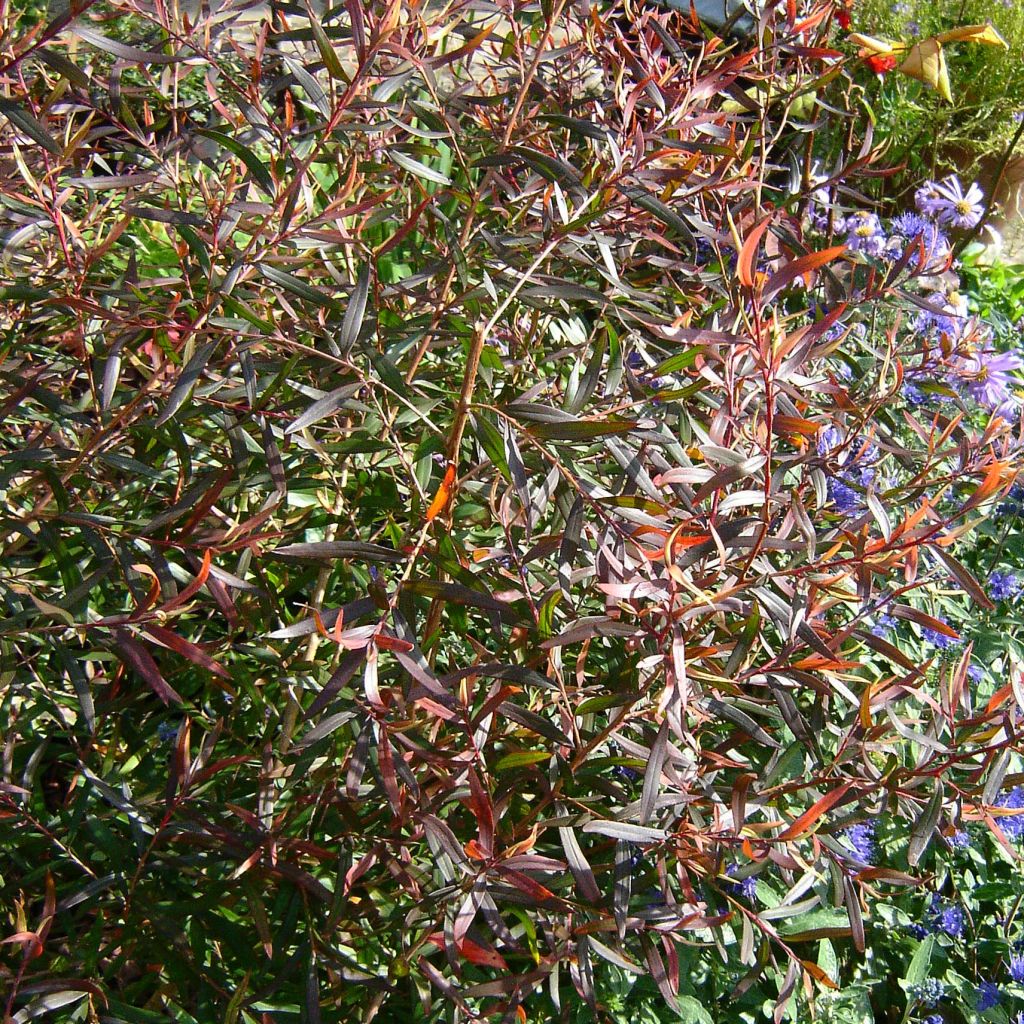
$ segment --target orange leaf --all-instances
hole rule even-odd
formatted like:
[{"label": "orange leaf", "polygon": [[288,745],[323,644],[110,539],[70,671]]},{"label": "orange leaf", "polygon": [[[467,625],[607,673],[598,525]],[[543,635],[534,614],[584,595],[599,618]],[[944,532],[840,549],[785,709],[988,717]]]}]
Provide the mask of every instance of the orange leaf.
[{"label": "orange leaf", "polygon": [[202,565],[194,580],[179,592],[177,596],[169,601],[161,609],[166,612],[182,605],[191,599],[205,583],[210,571],[212,560],[211,549],[205,549],[203,556]]},{"label": "orange leaf", "polygon": [[776,414],[773,419],[773,432],[777,434],[800,434],[810,437],[814,437],[821,430],[822,424],[804,418],[782,414]]},{"label": "orange leaf", "polygon": [[755,281],[754,270],[757,254],[761,240],[771,222],[771,216],[765,218],[755,226],[743,244],[737,262],[737,272],[740,283],[748,287],[752,287]]},{"label": "orange leaf", "polygon": [[478,860],[486,860],[489,856],[476,839],[470,839],[464,846],[464,851],[471,859]]},{"label": "orange leaf", "polygon": [[823,815],[840,801],[853,786],[853,782],[847,782],[819,799],[806,811],[802,814],[782,833],[778,837],[778,841],[788,841],[798,837],[810,830],[813,826]]},{"label": "orange leaf", "polygon": [[804,969],[816,980],[825,987],[833,990],[837,990],[838,986],[828,974],[820,966],[813,962],[808,960],[802,960],[801,963]]},{"label": "orange leaf", "polygon": [[1001,485],[1005,468],[1003,464],[996,462],[991,466],[982,482],[977,489],[968,499],[960,511],[962,514],[982,503],[988,498],[995,494]]},{"label": "orange leaf", "polygon": [[846,250],[846,245],[839,245],[822,251],[808,253],[785,264],[769,279],[765,289],[764,296],[766,302],[798,277],[811,273],[842,255]]},{"label": "orange leaf", "polygon": [[[474,964],[508,970],[508,966],[505,960],[495,951],[481,945],[469,938],[465,938],[454,944],[463,958]],[[445,946],[443,933],[437,932],[428,936],[428,941],[442,950]]]},{"label": "orange leaf", "polygon": [[449,464],[443,480],[426,513],[426,522],[431,522],[442,512],[448,502],[454,482],[456,472],[454,464]]},{"label": "orange leaf", "polygon": [[1012,685],[1006,684],[994,693],[990,699],[986,707],[986,713],[991,714],[1007,701],[1012,693]]}]

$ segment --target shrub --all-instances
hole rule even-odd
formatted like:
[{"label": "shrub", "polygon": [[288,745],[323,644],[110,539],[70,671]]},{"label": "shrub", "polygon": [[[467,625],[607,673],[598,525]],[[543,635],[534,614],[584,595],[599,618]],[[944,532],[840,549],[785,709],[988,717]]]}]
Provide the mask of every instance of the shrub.
[{"label": "shrub", "polygon": [[[673,1013],[694,1020],[808,1013],[824,992],[855,1000],[860,958],[886,898],[933,876],[925,866],[970,822],[1010,850],[1001,791],[1016,785],[1017,674],[994,658],[973,672],[969,608],[993,606],[969,564],[987,512],[1015,499],[1014,362],[954,291],[941,221],[887,223],[853,199],[872,158],[828,32],[831,4],[767,14],[756,49],[721,42],[679,13],[581,10],[556,3],[503,10],[346,4],[319,17],[282,7],[274,24],[119,3],[6,39],[5,62],[23,84],[6,104],[3,212],[7,258],[3,486],[5,727],[2,884],[8,909],[7,1013],[127,1020],[515,1019]],[[814,173],[813,135],[843,125],[851,153],[829,178]],[[908,1012],[936,993],[907,987]],[[927,983],[922,954],[906,986]]]}]

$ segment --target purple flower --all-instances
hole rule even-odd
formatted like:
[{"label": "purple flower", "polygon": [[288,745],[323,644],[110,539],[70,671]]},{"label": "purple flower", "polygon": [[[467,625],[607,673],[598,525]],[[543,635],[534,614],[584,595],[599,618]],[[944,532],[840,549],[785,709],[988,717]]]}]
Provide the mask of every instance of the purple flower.
[{"label": "purple flower", "polygon": [[912,242],[920,240],[924,245],[926,264],[945,256],[950,246],[946,236],[938,225],[915,212],[905,212],[893,218],[890,225],[891,233]]},{"label": "purple flower", "polygon": [[857,823],[846,828],[842,835],[847,845],[850,849],[855,859],[864,864],[870,864],[877,856],[877,844],[875,834],[877,827],[877,820],[870,819],[866,821]]},{"label": "purple flower", "polygon": [[1001,991],[999,986],[995,983],[988,981],[983,981],[978,986],[976,992],[976,997],[977,1001],[976,1005],[978,1012],[983,1012],[998,1005],[1001,997]]},{"label": "purple flower", "polygon": [[950,845],[955,849],[965,849],[971,846],[971,837],[968,829],[959,829],[952,834],[949,838]]},{"label": "purple flower", "polygon": [[843,433],[836,426],[829,426],[819,432],[817,436],[817,450],[820,456],[826,454],[841,446],[844,439]]},{"label": "purple flower", "polygon": [[861,505],[861,495],[855,490],[840,479],[833,477],[828,479],[828,492],[830,499],[838,511],[846,515],[852,515]]},{"label": "purple flower", "polygon": [[[1018,841],[1024,838],[1024,814],[1010,815],[992,814],[994,818],[1008,838]],[[998,800],[995,806],[1011,810],[1017,810],[1024,809],[1024,787],[1018,786]]]},{"label": "purple flower", "polygon": [[1005,500],[999,506],[997,510],[997,514],[1019,516],[1024,512],[1024,484],[1016,483],[1008,490]]},{"label": "purple flower", "polygon": [[968,668],[967,674],[969,679],[973,682],[977,684],[984,678],[984,669],[979,665],[972,663]]},{"label": "purple flower", "polygon": [[941,196],[938,191],[938,187],[935,182],[927,180],[915,192],[915,206],[920,213],[929,217],[935,217],[940,209]]},{"label": "purple flower", "polygon": [[961,332],[961,325],[954,317],[944,314],[937,314],[923,309],[915,318],[912,325],[913,330],[922,333],[933,333],[943,334],[953,337],[958,337]]},{"label": "purple flower", "polygon": [[921,389],[918,385],[909,380],[905,379],[902,386],[902,390],[905,398],[910,404],[915,406],[924,404],[928,397]]},{"label": "purple flower", "polygon": [[975,353],[965,360],[961,370],[962,376],[966,378],[968,392],[974,400],[991,409],[995,409],[1011,399],[1010,387],[1016,382],[1010,373],[1024,366],[1024,362],[1017,355],[1007,352],[1001,353],[988,350]]},{"label": "purple flower", "polygon": [[1024,983],[1024,954],[1018,953],[1011,953],[1008,965],[1008,969],[1011,979],[1018,983]]},{"label": "purple flower", "polygon": [[875,478],[875,470],[872,465],[879,457],[878,446],[858,436],[847,443],[844,434],[835,425],[818,432],[817,447],[819,455],[833,455],[838,470],[829,472],[828,487],[830,499],[839,511],[850,515],[862,506],[863,500],[858,488],[867,488]]},{"label": "purple flower", "polygon": [[963,229],[970,229],[976,226],[982,218],[984,196],[977,183],[972,183],[965,192],[956,175],[951,175],[934,186],[937,196],[932,205],[933,214],[940,224]]},{"label": "purple flower", "polygon": [[892,630],[896,628],[898,621],[895,617],[883,611],[876,619],[875,623],[870,628],[871,634],[877,637],[885,637]]},{"label": "purple flower", "polygon": [[877,445],[860,436],[854,437],[847,445],[845,435],[836,426],[829,426],[818,433],[817,448],[819,455],[827,455],[837,451],[837,460],[839,467],[851,468],[856,467],[860,468],[862,477],[867,471],[867,479],[861,482],[865,483],[873,477],[874,473],[866,464],[874,463],[879,457],[879,450]]},{"label": "purple flower", "polygon": [[941,900],[937,893],[932,895],[929,905],[925,909],[921,924],[917,927],[917,931],[926,934],[939,930],[954,938],[960,937],[963,933],[966,921],[966,914],[959,905]]},{"label": "purple flower", "polygon": [[881,256],[885,250],[886,241],[879,218],[873,213],[865,211],[860,211],[852,214],[847,219],[845,227],[848,233],[847,244],[851,251],[861,251],[870,256]]},{"label": "purple flower", "polygon": [[1020,416],[1021,407],[1020,403],[1015,397],[1011,397],[1000,405],[993,411],[993,415],[1001,418],[1008,423],[1015,421]]},{"label": "purple flower", "polygon": [[[731,884],[731,889],[736,893],[741,895],[750,902],[755,899],[757,891],[757,875],[750,875]],[[727,874],[734,877],[740,870],[738,865],[734,864],[727,867]]]},{"label": "purple flower", "polygon": [[167,721],[161,721],[157,727],[157,737],[161,743],[166,743],[176,738],[178,734],[179,728],[178,723]]},{"label": "purple flower", "polygon": [[822,216],[827,223],[827,211],[833,202],[833,189],[826,184],[830,180],[830,176],[822,171],[820,164],[815,162],[809,181],[811,188],[809,199],[812,207],[818,208],[812,215]]},{"label": "purple flower", "polygon": [[989,593],[993,600],[1000,601],[1009,600],[1018,595],[1021,589],[1021,581],[1014,574],[995,570],[988,578]]},{"label": "purple flower", "polygon": [[959,905],[946,903],[937,908],[937,924],[939,929],[951,937],[958,938],[962,935],[965,927],[966,917],[964,910]]},{"label": "purple flower", "polygon": [[951,647],[960,645],[961,641],[931,628],[932,627],[923,626],[921,631],[923,639],[928,643],[941,650],[945,650]]},{"label": "purple flower", "polygon": [[961,318],[966,318],[968,314],[968,305],[966,297],[958,291],[954,289],[949,289],[944,294],[946,312],[953,316]]}]

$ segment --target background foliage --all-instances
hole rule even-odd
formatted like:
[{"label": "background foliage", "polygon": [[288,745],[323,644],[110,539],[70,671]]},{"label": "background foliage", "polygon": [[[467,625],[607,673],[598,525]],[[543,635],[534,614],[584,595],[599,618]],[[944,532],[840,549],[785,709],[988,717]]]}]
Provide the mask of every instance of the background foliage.
[{"label": "background foliage", "polygon": [[[881,258],[858,249],[844,216],[879,168],[856,82],[864,70],[837,51],[831,3],[766,12],[756,40],[723,41],[679,12],[541,4],[343,4],[318,13],[289,5],[192,9],[132,2],[81,4],[47,22],[7,14],[0,43],[4,316],[0,447],[3,743],[0,807],[5,1013],[16,1021],[524,1020],[911,1019],[927,1011],[926,981],[948,984],[948,1013],[975,1013],[974,980],[1008,962],[1019,902],[1015,820],[1003,794],[1022,778],[1016,753],[1022,698],[1009,613],[979,583],[1013,551],[1018,433],[972,398],[964,363],[991,343],[1011,347],[1018,313],[975,278],[982,323],[960,314],[956,331],[914,324],[944,308],[943,263],[911,236]],[[953,936],[941,914],[983,904],[1002,930],[977,914]]]},{"label": "background foliage", "polygon": [[900,75],[888,75],[884,81],[865,79],[866,98],[877,121],[878,138],[890,146],[889,159],[894,165],[906,161],[906,172],[896,180],[910,190],[920,178],[955,170],[972,177],[986,171],[991,182],[995,165],[1020,123],[1014,117],[1024,111],[1024,8],[1011,0],[965,0],[951,3],[921,0],[859,0],[852,7],[852,30],[909,43],[963,25],[992,24],[1006,42],[1008,49],[962,44],[954,47],[948,61],[953,103],[947,103],[919,83]]}]

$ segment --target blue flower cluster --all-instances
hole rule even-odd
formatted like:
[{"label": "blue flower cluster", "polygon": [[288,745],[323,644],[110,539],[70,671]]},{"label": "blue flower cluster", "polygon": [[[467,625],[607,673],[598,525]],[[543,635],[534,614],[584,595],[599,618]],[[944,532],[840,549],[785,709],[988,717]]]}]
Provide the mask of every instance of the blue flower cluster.
[{"label": "blue flower cluster", "polygon": [[893,630],[897,628],[898,620],[893,616],[886,612],[882,612],[876,618],[869,630],[871,634],[877,637],[883,638],[889,635]]},{"label": "blue flower cluster", "polygon": [[922,638],[931,645],[943,651],[959,646],[963,641],[955,639],[930,627],[925,626],[921,628]]},{"label": "blue flower cluster", "polygon": [[920,922],[913,923],[906,929],[913,938],[922,939],[931,934],[941,932],[953,938],[960,938],[965,930],[967,918],[963,908],[957,904],[944,900],[937,894],[933,894]]},{"label": "blue flower cluster", "polygon": [[[754,901],[757,891],[757,875],[750,875],[731,884],[731,888],[734,893],[741,895],[749,901]],[[727,874],[734,877],[740,870],[739,865],[733,864],[727,868]]]},{"label": "blue flower cluster", "polygon": [[997,515],[1004,516],[1010,515],[1018,517],[1024,515],[1024,484],[1020,483],[1015,483],[1009,490],[1004,499],[997,508]]},{"label": "blue flower cluster", "polygon": [[161,743],[166,743],[171,741],[178,735],[179,727],[176,722],[166,721],[161,721],[157,727],[157,737]]},{"label": "blue flower cluster", "polygon": [[894,261],[901,257],[908,244],[917,242],[923,246],[926,265],[935,265],[946,260],[950,250],[950,244],[943,228],[974,227],[982,215],[984,198],[978,185],[973,183],[965,190],[955,175],[938,182],[927,182],[915,194],[916,211],[904,212],[891,219],[887,230],[878,216],[873,212],[862,210],[843,215],[837,209],[832,191],[826,184],[829,178],[818,170],[812,177],[813,188],[808,213],[812,226],[823,231],[828,228],[830,211],[832,229],[846,232],[846,244],[851,251],[863,253],[867,256]]},{"label": "blue flower cluster", "polygon": [[1015,574],[1001,571],[994,571],[989,575],[988,584],[989,596],[996,601],[1008,601],[1018,596],[1022,589],[1022,582]]},{"label": "blue flower cluster", "polygon": [[935,1006],[945,997],[945,985],[937,979],[929,978],[922,982],[909,985],[907,990],[910,998],[926,1006]]},{"label": "blue flower cluster", "polygon": [[972,843],[971,835],[967,829],[959,829],[952,834],[948,840],[951,846],[955,849],[966,849],[970,847]]},{"label": "blue flower cluster", "polygon": [[[1020,402],[1015,394],[1016,372],[1024,368],[1024,360],[1014,352],[999,352],[992,347],[990,331],[969,316],[967,299],[959,292],[959,281],[949,268],[952,258],[948,229],[973,230],[984,215],[984,194],[975,182],[965,187],[954,174],[940,181],[926,181],[915,193],[915,209],[894,216],[886,227],[876,213],[859,209],[844,215],[838,211],[828,177],[817,171],[812,177],[809,218],[813,228],[845,231],[847,248],[870,258],[893,262],[900,259],[911,243],[917,245],[924,258],[920,269],[927,272],[928,304],[910,323],[912,331],[951,347],[961,346],[943,361],[909,370],[902,386],[908,403],[919,406],[932,397],[949,400],[954,396],[920,387],[928,379],[962,395],[1010,422],[1020,415]],[[838,507],[857,507],[856,491],[848,482],[837,480],[833,497]]]},{"label": "blue flower cluster", "polygon": [[1012,953],[1008,962],[1008,969],[1011,979],[1017,983],[1024,983],[1024,954],[1018,953]]},{"label": "blue flower cluster", "polygon": [[977,987],[976,995],[977,999],[977,1011],[982,1012],[991,1009],[999,1004],[1001,997],[1001,990],[997,983],[989,981],[983,981]]},{"label": "blue flower cluster", "polygon": [[877,856],[877,841],[876,837],[877,819],[870,819],[864,822],[857,823],[844,830],[843,838],[856,860],[864,864],[871,864]]},{"label": "blue flower cluster", "polygon": [[856,512],[863,507],[863,497],[861,493],[875,482],[879,451],[876,445],[860,437],[853,438],[849,443],[837,427],[831,426],[819,433],[817,443],[818,454],[829,458],[835,468],[829,470],[828,486],[830,499],[839,511],[848,515]]},{"label": "blue flower cluster", "polygon": [[[1024,814],[1006,815],[994,814],[993,816],[1006,836],[1011,840],[1020,841],[1024,836]],[[1024,809],[1024,787],[1018,786],[998,800],[996,806],[1011,810],[1019,810]]]}]

